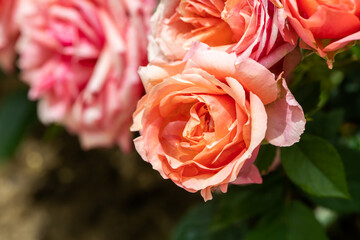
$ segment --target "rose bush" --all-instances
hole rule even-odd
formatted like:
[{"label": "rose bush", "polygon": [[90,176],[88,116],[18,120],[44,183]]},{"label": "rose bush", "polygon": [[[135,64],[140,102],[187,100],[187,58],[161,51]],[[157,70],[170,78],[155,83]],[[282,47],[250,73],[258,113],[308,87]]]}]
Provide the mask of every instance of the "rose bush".
[{"label": "rose bush", "polygon": [[329,1],[321,0],[309,0],[305,1],[297,0],[282,0],[285,15],[290,23],[302,40],[301,45],[304,48],[314,49],[321,57],[325,58],[328,62],[329,67],[331,67],[336,53],[343,50],[353,44],[355,41],[360,39],[360,2],[357,0],[351,0],[337,1],[333,0]]},{"label": "rose bush", "polygon": [[144,160],[148,161],[165,178],[169,178],[179,186],[191,192],[201,191],[204,200],[212,199],[211,191],[218,188],[223,192],[227,191],[228,183],[238,184],[255,183],[261,183],[261,177],[257,169],[253,164],[263,139],[276,146],[289,146],[298,141],[304,129],[305,121],[302,109],[287,88],[285,79],[280,78],[276,80],[273,74],[262,65],[249,58],[236,63],[237,57],[235,53],[229,54],[223,51],[211,50],[204,44],[196,43],[190,50],[183,60],[171,63],[155,62],[140,70],[140,75],[144,83],[147,93],[139,102],[134,117],[133,131],[140,131],[141,136],[134,140],[136,149]]},{"label": "rose bush", "polygon": [[293,50],[296,44],[289,44],[283,40],[278,28],[277,21],[278,10],[269,0],[256,0],[252,1],[244,0],[207,0],[203,1],[197,0],[193,1],[187,0],[162,0],[151,20],[152,35],[150,40],[149,53],[150,59],[161,58],[168,61],[181,60],[194,41],[199,41],[204,43],[215,49],[222,50],[235,53],[243,58],[250,57],[269,68],[282,59],[286,55]]},{"label": "rose bush", "polygon": [[20,55],[19,66],[22,71],[22,77],[30,86],[29,95],[31,99],[39,99],[39,117],[45,123],[55,122],[63,124],[72,132],[79,135],[84,149],[99,146],[109,146],[117,142],[121,145],[124,150],[128,150],[131,144],[129,129],[132,121],[131,116],[136,107],[136,102],[141,96],[143,89],[137,73],[138,66],[147,63],[146,49],[149,18],[154,6],[154,2],[150,0],[117,1],[79,0],[34,0],[33,11],[27,15],[21,27],[22,35],[18,44],[18,50]]}]

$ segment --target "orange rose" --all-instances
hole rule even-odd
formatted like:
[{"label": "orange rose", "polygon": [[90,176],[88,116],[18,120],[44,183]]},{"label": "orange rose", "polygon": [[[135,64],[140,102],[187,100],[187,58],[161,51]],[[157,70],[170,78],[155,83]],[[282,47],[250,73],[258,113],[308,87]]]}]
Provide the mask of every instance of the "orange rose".
[{"label": "orange rose", "polygon": [[229,54],[223,51],[209,50],[206,45],[195,44],[189,51],[184,60],[171,63],[153,63],[140,70],[140,75],[144,83],[147,93],[139,102],[134,117],[133,131],[140,131],[141,136],[134,140],[136,149],[144,160],[148,161],[165,178],[169,178],[179,186],[191,192],[201,191],[204,200],[212,199],[211,190],[216,189],[226,192],[229,183],[238,184],[261,183],[261,176],[253,163],[256,157],[261,143],[265,139],[270,143],[277,146],[288,146],[299,140],[301,134],[304,130],[305,121],[303,111],[286,86],[286,82],[280,77],[277,81],[271,72],[260,64],[249,58],[236,63],[236,54]]},{"label": "orange rose", "polygon": [[335,54],[343,50],[353,44],[355,41],[360,39],[360,1],[356,0],[282,0],[284,8],[284,13],[292,26],[298,34],[302,40],[301,46],[305,48],[309,48],[317,51],[319,55],[327,60],[330,69],[334,60]]}]

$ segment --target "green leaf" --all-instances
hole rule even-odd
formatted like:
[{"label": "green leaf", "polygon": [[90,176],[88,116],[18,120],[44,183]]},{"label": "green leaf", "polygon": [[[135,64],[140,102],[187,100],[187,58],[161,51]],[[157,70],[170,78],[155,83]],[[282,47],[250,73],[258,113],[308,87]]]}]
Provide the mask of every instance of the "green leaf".
[{"label": "green leaf", "polygon": [[286,173],[291,180],[303,190],[310,194],[321,197],[332,197],[349,198],[348,188],[346,182],[344,168],[340,157],[335,148],[329,143],[321,138],[310,135],[303,135],[300,142],[290,147],[282,149],[281,154],[282,163]]},{"label": "green leaf", "polygon": [[279,212],[277,216],[272,216],[274,215],[264,217],[262,221],[251,231],[247,234],[247,240],[317,240],[324,240],[328,239],[325,234],[324,230],[320,223],[316,220],[312,211],[307,207],[301,203],[297,201],[295,201],[288,206],[283,210]]},{"label": "green leaf", "polygon": [[12,94],[6,98],[5,98],[0,107],[0,131],[1,135],[0,142],[0,160],[4,161],[5,159],[10,157],[15,151],[17,147],[21,141],[27,130],[30,125],[35,122],[36,116],[36,103],[28,100],[26,91],[21,90]]},{"label": "green leaf", "polygon": [[307,196],[315,203],[331,209],[341,213],[347,213],[356,212],[360,211],[360,176],[359,172],[360,166],[360,151],[358,151],[344,147],[339,147],[339,152],[341,155],[344,163],[349,189],[352,199],[327,198],[322,198],[311,196]]},{"label": "green leaf", "polygon": [[258,168],[261,173],[267,172],[269,168],[273,162],[276,154],[276,147],[270,144],[264,144],[266,145],[261,145],[258,155],[256,159],[255,164]]}]

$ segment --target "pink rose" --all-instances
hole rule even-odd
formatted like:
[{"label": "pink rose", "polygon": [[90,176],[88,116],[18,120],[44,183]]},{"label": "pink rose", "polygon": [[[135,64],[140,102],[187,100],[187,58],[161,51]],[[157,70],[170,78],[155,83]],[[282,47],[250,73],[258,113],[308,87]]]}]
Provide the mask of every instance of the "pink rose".
[{"label": "pink rose", "polygon": [[245,58],[236,64],[237,58],[235,53],[229,54],[223,51],[211,50],[205,45],[196,43],[190,50],[183,60],[171,63],[154,62],[139,71],[145,86],[147,93],[139,102],[134,117],[134,123],[131,130],[140,131],[141,136],[134,140],[136,149],[145,161],[149,162],[165,178],[169,178],[179,186],[191,192],[200,191],[205,201],[212,198],[211,190],[218,189],[225,193],[229,183],[238,184],[261,183],[262,179],[257,169],[253,163],[257,155],[259,147],[264,139],[275,146],[289,146],[298,141],[304,129],[305,121],[304,114],[301,107],[289,91],[283,78],[275,79],[274,74],[260,64],[249,58]]},{"label": "pink rose", "polygon": [[168,61],[178,60],[182,59],[194,41],[199,41],[205,43],[214,49],[227,51],[236,53],[241,58],[245,58],[249,57],[259,62],[269,68],[282,59],[286,55],[295,48],[295,44],[290,44],[285,42],[278,30],[277,21],[278,10],[272,3],[267,0],[193,0],[162,0],[152,18],[152,34],[150,42],[149,51],[150,60],[156,58],[161,58]]},{"label": "pink rose", "polygon": [[154,1],[148,0],[117,1],[105,0],[39,0],[34,3],[34,11],[27,16],[21,29],[22,35],[19,41],[18,48],[20,55],[19,66],[22,71],[23,78],[30,86],[29,95],[31,99],[39,99],[39,117],[45,123],[55,122],[63,124],[72,132],[78,134],[84,149],[99,146],[110,146],[118,142],[124,150],[129,150],[131,145],[129,127],[132,121],[131,116],[143,91],[142,85],[137,72],[139,66],[147,63],[146,49],[147,45],[148,22],[154,5]]},{"label": "pink rose", "polygon": [[[290,23],[302,40],[300,46],[304,48],[312,49],[317,52],[320,56],[326,59],[330,68],[331,68],[336,54],[355,43],[355,41],[360,39],[360,1],[356,0],[333,1],[317,0],[282,0],[285,15]],[[293,41],[297,41],[296,37]]]}]

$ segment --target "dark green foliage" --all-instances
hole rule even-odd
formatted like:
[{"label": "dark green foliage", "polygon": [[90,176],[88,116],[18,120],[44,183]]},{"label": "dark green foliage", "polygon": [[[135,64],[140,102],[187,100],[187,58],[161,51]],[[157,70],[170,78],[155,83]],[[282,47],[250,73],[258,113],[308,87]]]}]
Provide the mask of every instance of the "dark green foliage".
[{"label": "dark green foliage", "polygon": [[19,91],[12,94],[3,100],[0,106],[0,159],[3,160],[11,156],[15,151],[29,127],[36,119],[36,106],[35,102],[32,102],[27,99],[27,91]]},{"label": "dark green foliage", "polygon": [[343,161],[346,173],[347,180],[351,199],[326,198],[322,198],[311,196],[308,197],[316,203],[341,213],[348,213],[360,211],[360,176],[359,172],[360,168],[360,152],[346,147],[339,147],[339,153],[341,154]]},{"label": "dark green foliage", "polygon": [[260,172],[267,172],[269,168],[273,162],[276,154],[276,147],[272,145],[268,144],[266,144],[261,146],[256,160],[255,163],[255,164],[258,168]]},{"label": "dark green foliage", "polygon": [[281,211],[269,216],[264,217],[260,222],[253,230],[248,233],[247,240],[264,240],[262,239],[271,240],[324,240],[328,239],[323,228],[320,224],[315,218],[311,210],[299,201],[295,201],[290,204],[284,207]]},{"label": "dark green foliage", "polygon": [[341,159],[335,148],[328,142],[318,137],[310,135],[303,135],[300,142],[290,147],[281,149],[281,157],[284,168],[289,178],[302,189],[310,194],[325,197],[333,197],[348,198],[349,194],[347,188],[344,169]]}]

